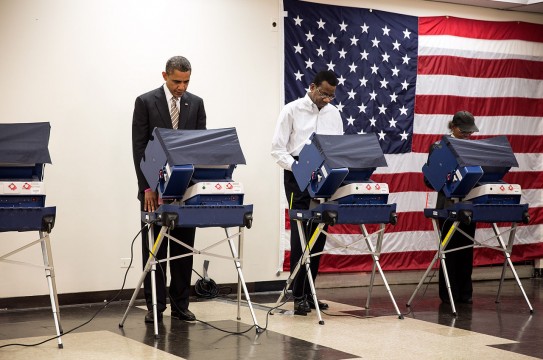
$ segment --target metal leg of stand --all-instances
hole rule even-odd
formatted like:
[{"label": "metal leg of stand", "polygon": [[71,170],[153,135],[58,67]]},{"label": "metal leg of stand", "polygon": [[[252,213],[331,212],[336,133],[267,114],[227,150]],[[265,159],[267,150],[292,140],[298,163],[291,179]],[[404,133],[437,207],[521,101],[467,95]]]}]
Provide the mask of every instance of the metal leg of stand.
[{"label": "metal leg of stand", "polygon": [[[151,249],[152,254],[150,254],[141,276],[135,289],[128,306],[118,327],[123,327],[125,321],[128,315],[129,310],[133,307],[134,304],[140,289],[142,286],[146,276],[151,270],[155,272],[156,266],[156,261],[154,258],[153,254],[156,254],[157,249],[159,248],[164,238],[164,234],[168,228],[167,226],[162,226],[158,236]],[[156,288],[155,279],[152,273],[151,276],[153,299],[154,327],[155,337],[158,337],[158,320],[156,308]],[[149,228],[149,240],[153,239],[153,228],[151,225]]]},{"label": "metal leg of stand", "polygon": [[[501,275],[497,295],[495,302],[498,303],[500,302],[500,298],[501,294],[502,286],[505,278],[505,274],[507,265],[507,250],[501,238],[501,236],[497,227],[495,227],[496,223],[493,223],[492,226],[493,231],[500,245],[504,250],[504,261],[502,267]],[[516,224],[512,224],[512,232],[516,232]],[[511,236],[510,239],[511,241]]]},{"label": "metal leg of stand", "polygon": [[[288,290],[291,284],[295,278],[301,266],[302,262],[303,261],[299,261],[296,266],[287,279],[285,285],[278,298],[274,306],[275,307],[279,306],[284,297]],[[303,258],[299,259],[302,260]],[[273,312],[270,313],[273,314]]]},{"label": "metal leg of stand", "polygon": [[501,275],[496,298],[495,303],[500,303],[501,292],[505,277],[505,273],[507,265],[507,257],[508,256],[504,255],[504,261],[502,267]]},{"label": "metal leg of stand", "polygon": [[[506,262],[508,263],[518,285],[530,309],[530,313],[533,313],[533,308],[520,281],[520,280],[512,262],[510,255],[514,241],[516,230],[516,223],[513,223],[510,230],[508,245],[506,246],[500,234],[496,223],[492,223],[492,227],[495,234],[501,246],[504,250],[504,254],[506,258]],[[506,264],[504,264],[502,271],[502,279],[500,283],[500,288],[498,293],[497,302],[499,299],[501,288],[501,284],[503,281],[504,273]]]},{"label": "metal leg of stand", "polygon": [[58,294],[57,294],[55,277],[53,260],[49,235],[48,234],[44,236],[44,232],[40,231],[39,234],[41,241],[41,245],[45,270],[46,279],[48,284],[49,291],[52,310],[57,336],[58,348],[63,348],[61,336],[63,332],[60,322],[60,318],[58,298]]},{"label": "metal leg of stand", "polygon": [[[312,293],[311,295],[315,303],[318,304],[314,285],[311,273],[311,271],[307,271],[310,265],[310,259],[311,255],[310,253],[314,243],[318,237],[325,225],[324,223],[320,223],[317,227],[308,243],[306,245],[305,232],[303,226],[303,221],[299,220],[295,220],[297,224],[300,237],[301,248],[305,250],[302,256],[296,266],[287,279],[285,286],[274,306],[279,306],[284,296],[300,270],[301,266],[306,266],[306,272]],[[319,324],[325,324],[322,320],[319,307],[317,305],[316,308],[319,319]]]},{"label": "metal leg of stand", "polygon": [[[373,260],[372,270],[370,280],[370,285],[368,291],[368,297],[366,303],[366,309],[370,308],[371,297],[375,278],[376,264],[376,258],[378,262],[378,258],[375,253],[376,252],[376,248],[374,248],[368,236],[369,236],[364,224],[360,224],[361,231],[363,236],[364,236],[366,244],[368,248],[371,253]],[[378,241],[379,243],[379,238]]]},{"label": "metal leg of stand", "polygon": [[[242,281],[242,277],[238,274],[237,299],[237,321],[241,320],[241,303]],[[240,234],[240,236],[238,236],[238,244],[239,258],[243,260],[243,249],[242,238],[243,238],[242,234],[243,228],[240,227],[238,230]],[[225,229],[226,232],[226,236],[229,237],[228,231]],[[234,253],[233,252],[232,255],[235,259]],[[240,272],[241,270],[241,264],[240,266]]]},{"label": "metal leg of stand", "polygon": [[[309,255],[308,252],[303,252],[303,255],[298,262],[295,268],[291,269],[289,276],[286,281],[285,285],[278,298],[273,307],[278,307],[283,299],[287,293],[291,285],[300,269],[300,268],[305,261],[305,257]],[[304,232],[302,224],[303,224],[301,220],[294,220],[298,228],[299,234],[304,234]],[[303,250],[305,247],[305,242],[302,248]],[[292,220],[291,221],[291,227],[292,225]]]},{"label": "metal leg of stand", "polygon": [[[234,242],[231,238],[228,241],[234,262],[238,275],[238,283],[240,283],[243,288],[247,303],[251,313],[257,332],[262,332],[263,330],[259,327],[253,307],[250,298],[243,275],[242,270],[241,261],[240,263],[241,255],[238,259],[238,256]],[[239,227],[239,238],[241,244],[243,241],[243,228]],[[238,320],[241,319],[239,311],[240,301],[240,295],[238,295]],[[229,237],[228,231],[229,230],[225,229],[227,237]],[[238,287],[238,294],[239,292],[239,285]]]},{"label": "metal leg of stand", "polygon": [[413,300],[424,282],[439,256],[439,251],[438,253],[437,251],[432,260],[421,279],[418,284],[416,288],[405,306],[410,307]]},{"label": "metal leg of stand", "polygon": [[448,275],[445,258],[446,258],[445,254],[442,254],[441,259],[441,263],[443,274],[445,281],[448,294],[453,314],[454,315],[456,316],[456,310],[450,284],[450,281]]},{"label": "metal leg of stand", "polygon": [[318,224],[317,228],[312,235],[307,243],[305,237],[305,232],[302,225],[302,221],[298,221],[298,228],[300,236],[300,244],[302,249],[305,249],[304,254],[307,282],[308,280],[311,292],[311,296],[315,305],[315,309],[318,317],[318,322],[320,325],[324,325],[324,321],[322,319],[321,312],[318,303],[315,286],[313,280],[312,273],[310,267],[311,249],[313,248],[314,244],[321,232],[325,225],[324,223]]},{"label": "metal leg of stand", "polygon": [[429,273],[433,267],[436,261],[441,254],[441,237],[439,227],[436,219],[432,219],[432,223],[434,231],[434,234],[437,240],[437,245],[438,249],[427,269],[422,277],[413,293],[407,303],[405,307],[410,307],[413,300],[420,288],[423,284]]},{"label": "metal leg of stand", "polygon": [[368,233],[364,225],[361,225],[362,232],[366,240],[367,245],[372,254],[372,257],[374,261],[370,283],[369,293],[368,298],[366,303],[366,307],[369,308],[370,304],[371,294],[374,282],[375,274],[375,269],[377,268],[383,280],[383,282],[399,318],[403,320],[403,316],[400,311],[398,307],[383,271],[380,265],[379,258],[381,251],[382,246],[382,242],[384,235],[384,230],[385,224],[380,224],[380,229],[376,246],[374,247],[369,238]]},{"label": "metal leg of stand", "polygon": [[307,279],[309,283],[311,291],[311,295],[313,299],[313,301],[315,305],[315,310],[316,310],[320,325],[324,325],[324,321],[322,319],[320,308],[318,305],[318,301],[314,284],[310,267],[310,258],[308,257],[305,265],[306,267],[306,271]]},{"label": "metal leg of stand", "polygon": [[445,261],[445,256],[444,251],[457,228],[460,222],[461,221],[455,221],[442,241],[437,220],[432,218],[434,233],[438,241],[438,250],[435,255],[423,276],[417,286],[414,292],[410,298],[406,306],[409,308],[416,294],[424,282],[436,261],[439,257],[441,261],[441,265],[443,268],[443,272],[445,280],[452,309],[453,315],[456,316],[456,310],[452,296],[449,279],[447,273]]}]

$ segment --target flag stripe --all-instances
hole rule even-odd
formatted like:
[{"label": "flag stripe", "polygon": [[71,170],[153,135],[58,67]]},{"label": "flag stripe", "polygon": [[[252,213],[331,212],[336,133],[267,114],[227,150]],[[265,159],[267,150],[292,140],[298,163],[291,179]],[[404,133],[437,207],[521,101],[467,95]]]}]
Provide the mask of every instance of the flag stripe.
[{"label": "flag stripe", "polygon": [[513,59],[521,59],[533,61],[543,61],[543,44],[533,43],[517,40],[508,40],[496,41],[465,38],[456,36],[423,36],[419,38],[419,56],[434,55],[496,60]]},{"label": "flag stripe", "polygon": [[[417,251],[413,251],[382,253],[379,258],[381,267],[384,271],[411,270],[426,270],[436,251]],[[336,265],[346,272],[367,272],[372,271],[373,263],[373,258],[369,255],[335,255],[325,254],[321,256],[319,272],[324,273],[338,272]],[[538,244],[519,244],[514,247],[511,257],[512,261],[515,262],[543,258],[543,243]],[[474,266],[480,266],[503,263],[503,253],[495,250],[484,248],[478,248],[474,250]],[[286,254],[288,259],[290,254]],[[438,268],[436,263],[434,268]]]},{"label": "flag stripe", "polygon": [[489,78],[473,78],[448,75],[419,75],[417,79],[417,96],[422,95],[444,95],[470,97],[496,97],[507,98],[509,97],[538,99],[543,97],[543,87],[540,86],[540,80],[512,78]]},{"label": "flag stripe", "polygon": [[543,100],[539,99],[535,99],[511,97],[489,98],[458,96],[446,95],[417,95],[415,105],[415,112],[418,114],[449,114],[454,113],[456,109],[470,109],[473,114],[477,116],[520,116],[543,117]]},{"label": "flag stripe", "polygon": [[[518,153],[543,153],[543,137],[539,135],[506,135],[507,138],[512,148],[513,152]],[[441,139],[443,135],[433,134],[422,134],[418,133],[413,135],[412,142],[412,152],[426,153],[432,144]],[[472,139],[485,139],[493,136],[482,136],[472,135]]]},{"label": "flag stripe", "polygon": [[457,18],[446,16],[440,17],[421,17],[419,20],[419,33],[427,35],[452,35],[467,38],[506,40],[515,39],[534,42],[543,43],[543,34],[541,30],[541,25],[517,21],[511,22],[495,22]]},{"label": "flag stripe", "polygon": [[[424,185],[423,174],[419,172],[413,172],[411,173],[402,173],[401,175],[391,174],[372,174],[371,179],[376,182],[388,184],[390,193],[397,193],[413,191],[428,192],[435,192]],[[524,192],[529,189],[543,189],[543,172],[509,172],[504,177],[504,181],[510,184],[519,184]]]},{"label": "flag stripe", "polygon": [[[383,167],[377,168],[374,174],[389,174],[421,171],[422,167],[426,162],[427,158],[427,153],[411,153],[409,156],[409,160],[407,163],[405,157],[395,154],[390,154],[384,155],[387,161],[388,167]],[[521,171],[543,171],[543,157],[541,153],[517,153],[515,156],[520,167],[511,168],[510,172]]]},{"label": "flag stripe", "polygon": [[[475,113],[477,125],[480,131],[474,136],[490,135],[488,136],[505,135],[536,135],[543,134],[543,122],[540,117],[508,116],[485,116],[479,113]],[[450,114],[415,114],[414,132],[417,134],[435,134],[442,135],[447,132],[448,123],[452,120]],[[529,152],[521,149],[520,152]]]},{"label": "flag stripe", "polygon": [[543,69],[540,62],[520,59],[506,59],[502,60],[480,59],[467,58],[455,56],[419,56],[418,61],[418,73],[423,75],[430,74],[452,75],[461,76],[469,78],[498,78],[503,77],[510,78],[543,79]]}]

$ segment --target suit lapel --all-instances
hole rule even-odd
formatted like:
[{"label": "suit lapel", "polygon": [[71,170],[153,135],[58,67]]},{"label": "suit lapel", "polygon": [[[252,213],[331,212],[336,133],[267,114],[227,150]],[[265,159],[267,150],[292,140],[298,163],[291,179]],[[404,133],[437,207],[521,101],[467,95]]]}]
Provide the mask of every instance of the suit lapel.
[{"label": "suit lapel", "polygon": [[169,111],[169,108],[166,97],[163,87],[161,87],[156,90],[155,97],[156,101],[155,104],[158,111],[160,115],[160,121],[162,122],[163,128],[167,128],[172,129],[172,123]]}]

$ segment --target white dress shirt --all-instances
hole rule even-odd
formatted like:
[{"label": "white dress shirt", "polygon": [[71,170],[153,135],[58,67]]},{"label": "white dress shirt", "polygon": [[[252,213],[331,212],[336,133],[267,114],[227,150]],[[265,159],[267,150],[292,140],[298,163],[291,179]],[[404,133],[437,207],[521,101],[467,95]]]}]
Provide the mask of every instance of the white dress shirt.
[{"label": "white dress shirt", "polygon": [[[170,114],[171,114],[172,110],[172,104],[171,99],[173,96],[165,83],[163,86],[165,92],[166,98],[167,101]],[[176,101],[177,109],[180,109],[180,98],[177,98]]]},{"label": "white dress shirt", "polygon": [[281,167],[287,170],[291,170],[294,160],[293,156],[298,156],[301,150],[308,140],[312,133],[327,135],[343,135],[343,124],[339,110],[335,106],[328,104],[319,110],[307,93],[304,97],[286,104],[279,115],[274,135],[272,141],[271,155]]}]

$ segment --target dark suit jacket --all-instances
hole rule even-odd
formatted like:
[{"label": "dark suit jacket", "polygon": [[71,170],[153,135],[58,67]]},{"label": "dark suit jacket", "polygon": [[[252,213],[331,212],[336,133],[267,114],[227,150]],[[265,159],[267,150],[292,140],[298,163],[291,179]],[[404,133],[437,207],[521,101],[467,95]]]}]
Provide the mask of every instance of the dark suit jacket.
[{"label": "dark suit jacket", "polygon": [[[138,183],[138,199],[143,200],[143,191],[149,187],[147,182],[140,168],[140,162],[143,156],[148,142],[155,127],[172,129],[172,125],[169,108],[163,86],[139,96],[136,100],[134,109],[132,127],[132,137],[133,157]],[[206,116],[203,99],[186,91],[180,100],[180,116],[178,128],[191,130],[202,129],[206,129]]]}]

